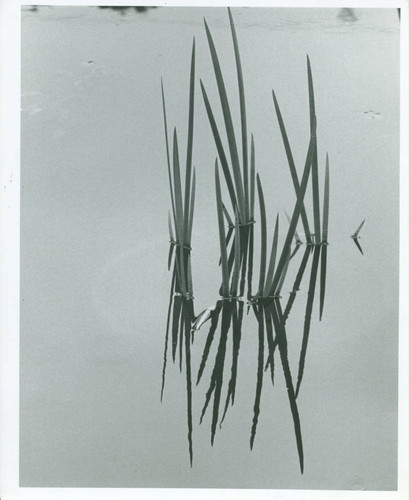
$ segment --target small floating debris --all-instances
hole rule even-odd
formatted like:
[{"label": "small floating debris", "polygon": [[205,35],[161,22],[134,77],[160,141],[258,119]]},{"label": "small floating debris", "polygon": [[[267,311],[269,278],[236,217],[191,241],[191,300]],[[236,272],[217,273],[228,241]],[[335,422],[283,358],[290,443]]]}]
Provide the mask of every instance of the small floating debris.
[{"label": "small floating debris", "polygon": [[364,224],[365,220],[365,218],[360,224],[357,229],[351,237],[361,254],[364,255],[362,248],[358,240],[360,238],[359,234]]},{"label": "small floating debris", "polygon": [[216,304],[212,306],[210,306],[200,313],[196,318],[192,326],[192,331],[198,331],[204,323],[210,319],[212,313],[216,308]]},{"label": "small floating debris", "polygon": [[359,238],[359,236],[358,236],[364,224],[365,220],[365,218],[360,224],[355,232],[350,236],[354,239]]}]

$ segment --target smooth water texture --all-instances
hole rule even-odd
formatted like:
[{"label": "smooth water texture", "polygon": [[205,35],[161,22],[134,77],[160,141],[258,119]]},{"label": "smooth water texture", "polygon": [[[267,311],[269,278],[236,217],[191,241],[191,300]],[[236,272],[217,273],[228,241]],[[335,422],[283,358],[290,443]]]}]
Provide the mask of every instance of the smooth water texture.
[{"label": "smooth water texture", "polygon": [[[21,353],[20,486],[67,487],[189,487],[356,489],[385,490],[397,488],[397,451],[399,79],[399,20],[396,9],[233,9],[244,74],[249,131],[255,136],[256,165],[265,189],[270,247],[275,215],[280,210],[282,228],[286,228],[283,210],[292,211],[295,197],[270,93],[275,88],[300,176],[309,139],[306,53],[311,59],[315,90],[321,194],[326,151],[330,159],[330,217],[326,300],[321,323],[315,301],[302,390],[298,399],[305,454],[305,473],[301,476],[283,374],[278,370],[274,389],[265,377],[258,428],[253,451],[249,447],[257,369],[257,324],[251,313],[244,323],[235,403],[210,447],[210,415],[197,425],[211,371],[207,369],[194,397],[194,463],[189,467],[187,436],[185,377],[169,362],[164,399],[160,404],[163,346],[171,275],[167,270],[169,197],[160,87],[163,76],[170,132],[178,126],[182,166],[185,161],[191,40],[196,37],[196,106],[193,160],[197,173],[197,199],[192,243],[196,312],[216,303],[221,278],[214,183],[215,149],[197,79],[202,78],[220,124],[221,112],[203,24],[205,15],[217,47],[239,135],[238,91],[227,9],[171,8],[115,11],[93,7],[40,7],[22,11],[21,264]],[[296,377],[309,275],[308,268],[288,324],[290,364]],[[196,333],[192,363],[196,375],[209,323]],[[287,298],[303,253],[301,249],[282,294]],[[363,219],[367,220],[360,233],[361,254],[350,237]],[[306,202],[312,224],[311,191]],[[256,224],[256,254],[259,247],[259,229]]]}]

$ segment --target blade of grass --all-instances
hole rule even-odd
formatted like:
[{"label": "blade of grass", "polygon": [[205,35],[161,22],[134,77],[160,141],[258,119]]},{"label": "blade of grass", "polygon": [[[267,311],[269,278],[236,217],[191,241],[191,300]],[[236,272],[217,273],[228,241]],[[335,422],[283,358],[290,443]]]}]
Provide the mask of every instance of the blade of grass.
[{"label": "blade of grass", "polygon": [[178,342],[178,337],[179,327],[181,308],[181,298],[178,294],[174,298],[173,308],[172,325],[172,357],[174,364],[176,359],[176,353]]},{"label": "blade of grass", "polygon": [[196,183],[196,172],[194,167],[193,169],[193,173],[190,200],[191,198],[189,213],[189,221],[187,229],[187,235],[186,242],[189,247],[191,245],[192,231],[193,226],[194,210],[195,201]]},{"label": "blade of grass", "polygon": [[324,191],[323,222],[323,243],[328,243],[328,233],[329,211],[329,158],[327,152],[326,159],[325,179],[324,186]]},{"label": "blade of grass", "polygon": [[274,326],[276,331],[277,343],[279,349],[281,362],[283,369],[292,416],[296,439],[297,449],[299,460],[301,473],[303,474],[304,468],[304,458],[302,438],[301,427],[299,415],[290,368],[288,360],[288,353],[287,340],[283,318],[279,299],[275,299],[272,308],[272,315]]},{"label": "blade of grass", "polygon": [[164,392],[167,360],[168,342],[169,338],[169,334],[170,320],[172,308],[176,274],[175,269],[172,274],[172,278],[170,290],[169,304],[168,309],[166,327],[165,342],[163,358],[162,381],[160,401],[162,402]]},{"label": "blade of grass", "polygon": [[253,266],[253,262],[254,240],[254,225],[250,225],[249,228],[249,243],[248,262],[247,285],[247,299],[250,300],[252,296],[252,284]]},{"label": "blade of grass", "polygon": [[231,310],[232,306],[230,302],[223,301],[222,308],[222,313],[221,334],[215,365],[215,374],[216,384],[214,397],[211,430],[211,445],[213,446],[218,419],[221,393],[223,378],[223,374],[225,358],[227,338],[229,328],[230,328],[232,312]]},{"label": "blade of grass", "polygon": [[180,373],[182,373],[183,359],[183,354],[184,336],[185,322],[184,313],[185,315],[184,307],[185,297],[181,297],[181,311],[180,315],[179,332],[179,369]]},{"label": "blade of grass", "polygon": [[291,255],[289,252],[287,255],[287,259],[286,261],[277,286],[274,292],[274,294],[279,296],[281,292],[287,273],[289,265],[291,259]]},{"label": "blade of grass", "polygon": [[227,95],[219,61],[213,39],[205,19],[204,23],[210,51],[215,75],[221,104],[222,108],[225,126],[229,147],[233,176],[235,183],[238,206],[242,222],[245,222],[245,201],[242,181],[238,156],[237,147],[232,119]]},{"label": "blade of grass", "polygon": [[310,138],[308,150],[300,188],[297,194],[297,200],[283,247],[273,280],[272,290],[275,291],[281,277],[282,272],[287,260],[287,256],[290,252],[292,239],[293,239],[295,231],[298,221],[305,194],[311,168],[312,159],[315,148],[315,129],[314,127]]},{"label": "blade of grass", "polygon": [[166,109],[164,93],[163,81],[161,78],[162,105],[163,111],[165,138],[166,147],[167,161],[168,172],[169,184],[171,196],[172,212],[174,217],[175,223],[175,229],[176,227],[176,217],[175,204],[173,192],[173,186],[171,170],[170,159],[169,145],[168,134],[167,122],[166,113]]},{"label": "blade of grass", "polygon": [[[283,119],[274,90],[272,91],[273,99],[280,130],[286,153],[295,192],[297,194],[300,187],[296,169],[292,153]],[[311,243],[311,237],[308,220],[306,213],[305,207],[303,202],[301,209],[301,217],[303,225],[307,243]]]},{"label": "blade of grass", "polygon": [[324,196],[323,219],[323,244],[321,252],[321,260],[320,283],[320,312],[319,318],[321,322],[323,312],[325,296],[326,280],[327,258],[328,231],[329,211],[329,163],[328,152],[326,158],[325,182],[324,185]]},{"label": "blade of grass", "polygon": [[219,234],[219,240],[221,256],[222,264],[222,293],[223,297],[227,297],[229,292],[229,277],[227,257],[227,252],[225,236],[224,228],[223,213],[223,205],[221,195],[220,180],[219,178],[218,163],[216,158],[215,167],[216,200],[218,220]]},{"label": "blade of grass", "polygon": [[[314,220],[315,242],[317,244],[321,243],[320,214],[319,188],[318,171],[317,146],[317,140],[315,135],[315,145],[312,163],[312,181],[313,203]],[[311,67],[309,58],[307,54],[307,62],[308,84],[309,95],[310,117],[310,121],[311,133],[316,124],[314,126],[314,120],[316,123],[315,105],[313,83]]]},{"label": "blade of grass", "polygon": [[234,187],[232,178],[231,176],[227,159],[220,136],[214,116],[206,91],[202,81],[200,80],[201,89],[204,102],[209,121],[218,153],[226,183],[230,197],[233,209],[237,204],[237,200]]},{"label": "blade of grass", "polygon": [[264,327],[263,306],[261,306],[258,312],[258,352],[257,375],[257,379],[255,399],[253,409],[253,419],[251,431],[250,442],[250,449],[253,449],[254,442],[260,409],[260,404],[262,388],[263,378],[264,352]]},{"label": "blade of grass", "polygon": [[[190,459],[190,464],[192,468],[193,456],[193,445],[192,434],[193,430],[192,419],[192,388],[191,365],[191,358],[190,345],[191,341],[190,336],[192,320],[191,316],[189,312],[189,305],[184,305],[184,312],[183,316],[185,317],[185,352],[186,374],[187,405],[188,434],[189,455]],[[185,303],[187,302],[185,299]]]},{"label": "blade of grass", "polygon": [[254,220],[254,214],[255,194],[255,153],[254,138],[252,133],[251,135],[251,155],[250,178],[250,218],[253,222]]},{"label": "blade of grass", "polygon": [[293,288],[291,292],[284,312],[284,323],[287,320],[298,291],[303,277],[304,275],[308,260],[311,254],[309,245],[305,249],[301,264],[297,273],[294,283]]},{"label": "blade of grass", "polygon": [[170,210],[168,213],[168,226],[169,232],[170,244],[168,258],[168,271],[170,270],[173,253],[175,245],[175,241],[172,228]]},{"label": "blade of grass", "polygon": [[274,275],[275,265],[277,250],[278,241],[279,221],[279,214],[277,214],[276,219],[273,239],[271,252],[266,281],[265,283],[263,295],[264,297],[268,297],[270,294]]},{"label": "blade of grass", "polygon": [[257,185],[259,200],[260,209],[261,239],[261,248],[260,263],[259,286],[258,293],[261,294],[263,293],[264,284],[265,280],[266,258],[267,231],[266,226],[266,214],[264,196],[259,174],[257,174]]},{"label": "blade of grass", "polygon": [[[185,186],[185,199],[184,212],[185,216],[184,223],[184,235],[189,235],[189,226],[191,222],[188,215],[190,211],[190,198],[191,182],[192,160],[193,138],[194,114],[195,78],[195,38],[193,40],[191,59],[190,79],[189,102],[188,129],[188,135],[187,148],[186,163]],[[187,241],[188,245],[189,241]]]},{"label": "blade of grass", "polygon": [[239,280],[241,259],[240,238],[240,228],[239,224],[237,206],[235,209],[235,249],[234,266],[231,283],[230,294],[233,298],[237,296],[238,284]]},{"label": "blade of grass", "polygon": [[[232,406],[234,403],[237,374],[238,360],[241,338],[241,331],[243,312],[243,302],[232,301],[232,321],[233,327],[232,360],[231,375],[228,386],[228,389],[225,406],[222,418],[220,422],[220,428],[225,418],[230,401]],[[237,305],[239,306],[239,310],[237,310]]]},{"label": "blade of grass", "polygon": [[234,48],[239,92],[241,122],[242,144],[243,166],[244,192],[246,214],[245,212],[246,221],[248,221],[250,216],[249,197],[248,174],[248,153],[247,134],[246,111],[243,76],[239,49],[236,31],[230,7],[228,8],[228,12]]},{"label": "blade of grass", "polygon": [[323,312],[325,296],[326,279],[327,259],[327,251],[328,247],[327,245],[323,245],[321,251],[321,267],[320,276],[321,280],[320,287],[320,313],[319,318],[321,322]]},{"label": "blade of grass", "polygon": [[300,355],[296,391],[295,396],[298,397],[298,395],[303,377],[307,349],[310,330],[313,305],[314,302],[315,290],[318,268],[320,252],[321,246],[315,246],[313,260],[311,270],[310,279],[307,302],[305,316],[302,344]]},{"label": "blade of grass", "polygon": [[270,371],[272,384],[274,387],[274,357],[275,345],[273,331],[273,327],[271,315],[271,300],[263,307],[264,311],[264,314],[266,326],[266,332],[268,347],[268,354],[267,361],[265,369],[267,369],[268,365],[270,366]]},{"label": "blade of grass", "polygon": [[202,376],[208,357],[218,323],[218,320],[222,305],[222,301],[218,301],[215,310],[211,314],[211,324],[204,348],[200,365],[197,377],[196,385],[198,385]]},{"label": "blade of grass", "polygon": [[[302,244],[302,242],[299,236],[299,235],[295,229],[294,236],[296,246]],[[290,225],[291,221],[291,220],[287,212],[284,210],[285,215],[287,220]]]},{"label": "blade of grass", "polygon": [[[183,215],[183,208],[182,195],[180,171],[178,144],[176,128],[174,128],[173,145],[173,156],[174,178],[174,193],[175,197],[176,219],[175,225],[179,243],[182,248],[184,244],[183,223],[184,218]],[[183,252],[179,252],[180,260],[180,272],[182,293],[185,294],[186,290],[185,274],[183,258]]]}]

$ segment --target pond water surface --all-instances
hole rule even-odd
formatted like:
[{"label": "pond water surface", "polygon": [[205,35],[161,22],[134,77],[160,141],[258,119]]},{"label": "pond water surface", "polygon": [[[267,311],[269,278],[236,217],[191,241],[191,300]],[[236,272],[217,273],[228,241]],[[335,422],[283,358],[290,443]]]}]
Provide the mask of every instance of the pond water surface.
[{"label": "pond water surface", "polygon": [[[264,386],[254,450],[249,448],[257,365],[257,325],[251,314],[244,321],[235,403],[210,447],[210,415],[197,425],[210,372],[193,397],[194,461],[190,468],[187,441],[185,378],[170,362],[163,401],[160,397],[164,337],[169,289],[167,214],[170,206],[159,80],[163,77],[170,130],[178,126],[183,164],[185,159],[191,43],[196,38],[196,75],[203,80],[219,121],[221,113],[203,22],[205,16],[217,46],[235,122],[239,123],[237,84],[227,9],[167,8],[120,11],[90,7],[44,7],[22,9],[21,346],[20,482],[22,486],[65,487],[188,487],[358,489],[387,490],[396,488],[397,470],[398,253],[399,137],[399,20],[396,9],[233,9],[243,66],[249,129],[255,135],[256,165],[265,191],[271,242],[275,213],[292,212],[295,197],[271,97],[273,87],[281,107],[300,176],[309,140],[308,96],[306,54],[310,57],[314,79],[321,190],[326,151],[330,159],[330,217],[326,298],[322,322],[314,308],[302,390],[297,400],[304,442],[305,470],[301,476],[284,378],[278,370],[275,387]],[[198,178],[192,251],[196,312],[216,302],[220,280],[218,236],[214,183],[215,148],[197,80],[193,160]],[[288,326],[290,365],[297,367],[308,286],[308,269]],[[191,361],[196,374],[208,324],[197,333]],[[301,250],[282,294],[286,299],[303,254]],[[350,237],[364,218],[360,241],[364,254],[360,254]],[[312,215],[311,192],[307,192],[306,207]]]}]

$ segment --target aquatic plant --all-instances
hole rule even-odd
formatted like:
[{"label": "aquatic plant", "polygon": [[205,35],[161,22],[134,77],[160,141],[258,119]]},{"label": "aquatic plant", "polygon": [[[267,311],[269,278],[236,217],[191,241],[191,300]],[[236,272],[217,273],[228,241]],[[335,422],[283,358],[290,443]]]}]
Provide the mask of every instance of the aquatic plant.
[{"label": "aquatic plant", "polygon": [[[171,166],[164,92],[162,83],[162,101],[171,206],[168,218],[170,244],[168,258],[168,268],[172,273],[165,340],[161,398],[164,390],[168,347],[170,338],[173,363],[179,352],[179,370],[185,363],[189,454],[191,465],[193,456],[192,380],[191,351],[195,333],[209,320],[210,324],[204,343],[196,378],[196,386],[202,381],[206,368],[210,368],[210,379],[200,417],[201,424],[212,401],[210,440],[213,445],[217,428],[223,423],[229,407],[234,404],[235,399],[243,323],[244,307],[254,312],[257,328],[257,343],[256,380],[250,436],[250,449],[255,445],[264,375],[267,369],[273,387],[276,369],[275,352],[279,355],[291,411],[300,469],[304,472],[304,453],[297,399],[303,379],[319,271],[320,269],[319,320],[323,313],[326,283],[329,213],[329,158],[326,154],[321,226],[321,208],[317,143],[317,123],[311,62],[307,55],[307,71],[309,114],[309,139],[302,172],[299,178],[277,94],[272,90],[273,102],[295,194],[295,202],[290,216],[285,212],[289,226],[284,230],[278,213],[271,222],[267,216],[262,182],[255,165],[255,141],[252,133],[248,154],[248,132],[243,74],[237,36],[232,14],[228,8],[229,22],[233,45],[239,97],[240,115],[241,159],[237,139],[237,127],[233,122],[230,104],[216,47],[206,19],[204,23],[228,146],[223,143],[214,111],[202,79],[199,84],[217,155],[214,166],[216,213],[220,254],[219,261],[221,277],[218,297],[214,305],[205,309],[196,316],[194,312],[191,252],[191,242],[194,208],[196,177],[192,162],[195,81],[195,42],[192,49],[190,79],[187,147],[184,191],[182,185],[177,130],[173,132],[173,161]],[[287,321],[292,311],[311,256],[312,258],[296,383],[294,383],[288,356]],[[280,304],[288,273],[303,242],[296,230],[300,221],[303,227],[306,246],[285,306]],[[259,209],[260,245],[258,285],[254,295],[252,289],[254,254],[256,184]],[[312,187],[313,233],[310,228],[305,202],[310,179]],[[222,196],[222,183],[223,179],[230,202],[225,203]],[[273,228],[270,253],[267,251],[269,226]],[[225,376],[228,363],[230,368],[228,382]],[[231,343],[231,355],[226,351]],[[247,289],[247,300],[243,299]],[[226,396],[222,404],[222,393]]]},{"label": "aquatic plant", "polygon": [[[175,363],[176,353],[179,345],[179,360],[180,370],[182,370],[183,347],[185,347],[185,362],[187,391],[188,437],[190,461],[192,465],[193,456],[192,435],[192,419],[191,344],[191,329],[194,321],[192,268],[191,259],[191,243],[194,211],[196,178],[195,170],[192,166],[194,110],[195,84],[195,40],[193,40],[191,59],[187,145],[185,176],[185,188],[183,196],[182,187],[177,131],[175,126],[173,134],[173,169],[171,165],[165,100],[163,82],[161,88],[167,162],[172,211],[168,218],[170,245],[168,260],[168,270],[173,265],[172,278],[165,339],[164,358],[162,378],[161,400],[164,391],[170,323],[172,318],[172,358]],[[172,218],[174,229],[172,230]]]}]

